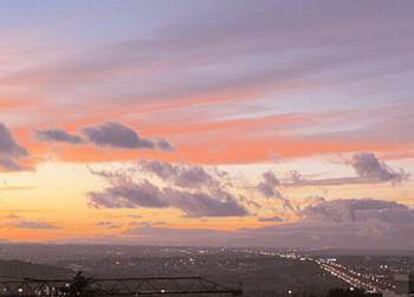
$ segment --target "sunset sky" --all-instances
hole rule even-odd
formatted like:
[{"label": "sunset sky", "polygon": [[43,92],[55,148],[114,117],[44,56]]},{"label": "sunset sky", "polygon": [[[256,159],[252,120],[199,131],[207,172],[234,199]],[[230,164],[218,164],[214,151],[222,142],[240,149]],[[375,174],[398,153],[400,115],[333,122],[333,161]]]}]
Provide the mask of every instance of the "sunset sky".
[{"label": "sunset sky", "polygon": [[0,8],[0,240],[18,242],[231,245],[379,248],[414,249],[414,233],[414,6],[414,1],[368,0],[364,1],[300,0],[127,1],[91,0],[86,1],[20,0],[2,0]]}]

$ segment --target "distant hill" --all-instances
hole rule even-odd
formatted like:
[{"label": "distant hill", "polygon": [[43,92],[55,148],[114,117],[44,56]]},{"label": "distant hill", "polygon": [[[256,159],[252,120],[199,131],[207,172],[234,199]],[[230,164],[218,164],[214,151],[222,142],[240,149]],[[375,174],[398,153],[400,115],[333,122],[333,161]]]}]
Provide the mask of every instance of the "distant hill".
[{"label": "distant hill", "polygon": [[16,260],[0,260],[0,278],[14,278],[19,279],[27,277],[30,278],[43,278],[50,279],[63,278],[67,278],[73,276],[74,272],[68,269],[51,266],[48,265],[38,264]]}]

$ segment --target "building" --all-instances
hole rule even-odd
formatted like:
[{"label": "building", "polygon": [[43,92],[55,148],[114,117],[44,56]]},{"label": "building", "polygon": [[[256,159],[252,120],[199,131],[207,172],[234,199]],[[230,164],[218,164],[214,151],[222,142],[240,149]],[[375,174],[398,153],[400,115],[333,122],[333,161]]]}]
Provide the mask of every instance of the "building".
[{"label": "building", "polygon": [[408,294],[409,290],[409,275],[407,274],[395,274],[394,277],[394,283],[396,287],[395,288],[395,293],[400,295],[404,294]]}]

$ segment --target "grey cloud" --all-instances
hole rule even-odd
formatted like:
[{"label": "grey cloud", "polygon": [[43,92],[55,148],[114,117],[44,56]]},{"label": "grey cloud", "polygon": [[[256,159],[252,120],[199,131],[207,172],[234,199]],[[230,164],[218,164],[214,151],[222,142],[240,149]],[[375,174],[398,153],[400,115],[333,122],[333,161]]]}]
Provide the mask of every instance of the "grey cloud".
[{"label": "grey cloud", "polygon": [[285,220],[284,218],[277,216],[274,216],[270,217],[259,217],[258,220],[260,222],[284,222]]},{"label": "grey cloud", "polygon": [[129,149],[152,149],[171,150],[172,146],[168,144],[165,140],[152,140],[143,138],[136,132],[131,128],[115,122],[108,122],[103,124],[96,126],[87,127],[82,130],[83,132],[89,140],[91,142],[98,146],[105,146],[114,148]]},{"label": "grey cloud", "polygon": [[383,162],[379,161],[376,156],[372,153],[363,152],[353,156],[351,163],[357,173],[360,177],[380,181],[387,181],[398,182],[403,180],[407,177],[404,171],[397,172]]},{"label": "grey cloud", "polygon": [[275,174],[271,171],[267,171],[262,174],[262,180],[257,187],[257,190],[265,196],[269,198],[272,197],[278,198],[278,199],[282,198],[282,194],[275,188],[281,184]]},{"label": "grey cloud", "polygon": [[[179,229],[166,226],[158,227],[151,226],[141,227],[134,227],[125,233],[129,236],[137,236],[149,243],[153,243],[154,238],[161,238],[162,242],[174,244],[198,244],[240,246],[303,247],[326,248],[344,248],[395,249],[412,250],[414,246],[414,240],[412,236],[414,232],[414,210],[402,204],[373,199],[346,199],[332,201],[322,200],[311,207],[303,209],[299,214],[299,222],[280,224],[257,228],[246,228],[228,232],[206,229]],[[334,219],[337,215],[341,219]]]},{"label": "grey cloud", "polygon": [[172,207],[182,210],[188,217],[212,217],[235,216],[244,216],[248,214],[246,209],[238,203],[234,197],[227,193],[216,193],[216,196],[201,192],[194,193],[190,192],[176,190],[171,188],[163,189],[158,188],[148,183],[136,184],[138,183],[129,183],[131,184],[118,185],[110,187],[102,192],[93,192],[89,193],[89,202],[92,207],[101,208],[137,208],[141,207],[154,208],[161,208]]},{"label": "grey cloud", "polygon": [[12,224],[13,227],[21,229],[36,229],[51,230],[60,229],[59,227],[49,223],[40,221],[22,220],[20,221],[18,221]]},{"label": "grey cloud", "polygon": [[180,170],[177,177],[176,178],[176,183],[178,186],[185,187],[190,187],[199,186],[205,184],[209,185],[213,183],[214,182],[212,177],[203,168],[199,166],[195,166]]},{"label": "grey cloud", "polygon": [[360,184],[373,183],[374,181],[359,177],[345,177],[335,178],[313,179],[309,179],[304,176],[296,170],[290,171],[290,173],[288,178],[280,184],[284,187],[289,187],[312,186],[331,186],[351,184]]},{"label": "grey cloud", "polygon": [[120,227],[121,225],[111,221],[101,221],[96,224],[99,228],[100,227],[108,229],[115,229]]},{"label": "grey cloud", "polygon": [[176,167],[168,163],[166,163],[154,160],[155,161],[146,161],[144,160],[140,162],[143,169],[152,173],[163,179],[169,179],[173,176],[175,176],[179,173]]},{"label": "grey cloud", "polygon": [[[240,199],[227,191],[225,187],[215,182],[214,178],[201,167],[186,165],[175,165],[152,161],[150,162],[142,162],[135,168],[131,171],[119,172],[97,171],[90,171],[93,173],[106,179],[111,185],[100,192],[93,192],[89,193],[89,202],[90,206],[100,208],[137,208],[141,207],[158,208],[165,208],[170,207],[180,209],[187,217],[213,217],[236,216],[245,216],[249,213],[239,201],[243,200],[242,197]],[[138,178],[138,180],[134,180],[134,174],[136,171],[141,172],[151,172],[162,179],[164,186],[155,186],[146,179]]]},{"label": "grey cloud", "polygon": [[412,210],[406,206],[398,203],[372,199],[349,199],[345,200],[337,200],[329,201],[323,200],[313,206],[306,207],[301,213],[307,221],[318,221],[342,223],[347,222],[360,222],[370,220],[375,220],[399,223],[404,222],[414,224],[414,210]]},{"label": "grey cloud", "polygon": [[285,181],[281,183],[281,186],[287,187],[294,186],[292,187],[305,186],[331,186],[353,184],[366,184],[390,182],[394,185],[408,179],[409,175],[402,169],[398,171],[392,168],[384,162],[379,160],[374,153],[367,152],[363,152],[353,155],[352,158],[347,163],[353,167],[357,175],[358,176],[352,177],[329,178],[323,179],[308,179],[303,176],[297,171],[292,171],[290,177]]},{"label": "grey cloud", "polygon": [[0,153],[11,157],[20,157],[27,156],[28,154],[27,150],[16,142],[14,138],[8,128],[2,123],[0,123]]},{"label": "grey cloud", "polygon": [[279,185],[280,183],[280,182],[276,176],[272,171],[266,171],[268,172],[264,172],[262,175],[263,178],[265,183],[271,186],[275,187]]},{"label": "grey cloud", "polygon": [[168,189],[164,192],[172,207],[176,207],[185,212],[188,217],[215,217],[238,216],[244,216],[248,215],[247,210],[242,206],[239,203],[233,196],[225,192],[217,192],[213,194],[205,193],[201,192],[197,193],[177,191]]},{"label": "grey cloud", "polygon": [[165,197],[160,189],[147,182],[141,183],[140,184],[131,182],[124,182],[114,185],[106,189],[102,192],[93,192],[89,193],[90,205],[97,208],[135,208],[139,207],[160,208],[168,207],[170,205],[164,199]]},{"label": "grey cloud", "polygon": [[281,240],[289,245],[326,247],[349,248],[379,248],[412,249],[414,245],[414,240],[412,236],[414,229],[414,209],[399,203],[373,199],[345,199],[332,201],[322,200],[314,205],[307,207],[300,212],[300,220],[296,223],[287,224],[280,226],[272,226],[254,230],[255,237],[263,237],[263,242],[271,242],[271,235],[275,240]]},{"label": "grey cloud", "polygon": [[60,142],[74,144],[80,144],[84,142],[82,138],[80,136],[72,134],[62,129],[48,129],[46,130],[40,130],[36,131],[36,136],[39,140],[43,141],[56,142]]},{"label": "grey cloud", "polygon": [[279,191],[277,187],[280,185],[280,182],[276,176],[272,171],[267,171],[262,174],[262,180],[257,186],[257,191],[263,195],[268,198],[273,198],[282,201],[284,208],[289,210],[293,212],[297,212],[295,208],[289,200]]},{"label": "grey cloud", "polygon": [[350,248],[383,248],[412,249],[414,246],[414,240],[411,235],[414,231],[414,210],[405,205],[399,203],[373,199],[345,199],[329,201],[323,199],[315,205],[307,207],[300,212],[301,219],[298,223],[288,224],[280,228],[270,228],[261,230],[261,232],[275,232],[274,236],[278,236],[303,246],[326,246]]},{"label": "grey cloud", "polygon": [[22,166],[13,159],[8,157],[2,156],[0,156],[0,167],[2,167],[10,171],[19,171],[24,169],[24,167]]},{"label": "grey cloud", "polygon": [[275,197],[281,199],[282,195],[276,188],[280,183],[276,176],[275,175],[272,171],[267,171],[262,174],[262,180],[257,187],[258,191],[266,197],[270,198],[271,197]]},{"label": "grey cloud", "polygon": [[251,199],[249,199],[245,197],[241,196],[240,199],[241,203],[242,202],[251,208],[259,209],[263,207],[258,203],[255,201]]},{"label": "grey cloud", "polygon": [[283,196],[280,192],[280,191],[269,185],[264,182],[261,182],[257,187],[258,191],[266,197],[269,198],[275,198],[279,199],[283,197]]},{"label": "grey cloud", "polygon": [[28,156],[28,151],[24,147],[17,143],[13,136],[7,127],[2,123],[0,123],[0,166],[8,170],[15,171],[24,169],[24,167],[19,164],[15,159]]},{"label": "grey cloud", "polygon": [[143,170],[154,174],[165,181],[171,182],[176,186],[187,188],[199,188],[203,186],[211,186],[216,185],[220,182],[211,174],[206,171],[203,167],[199,166],[177,165],[154,160],[152,161],[142,161],[140,164]]},{"label": "grey cloud", "polygon": [[163,139],[160,139],[155,141],[156,147],[157,147],[161,150],[168,151],[174,151],[175,149],[167,140]]}]

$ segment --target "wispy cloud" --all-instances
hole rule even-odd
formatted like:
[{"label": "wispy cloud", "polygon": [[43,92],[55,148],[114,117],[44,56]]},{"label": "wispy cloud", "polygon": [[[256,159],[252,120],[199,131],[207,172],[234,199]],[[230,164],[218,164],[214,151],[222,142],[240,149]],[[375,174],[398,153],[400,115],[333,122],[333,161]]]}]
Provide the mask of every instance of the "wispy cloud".
[{"label": "wispy cloud", "polygon": [[363,184],[386,183],[388,182],[394,185],[408,180],[410,176],[403,169],[397,170],[392,168],[384,162],[378,159],[374,153],[368,152],[354,154],[349,160],[345,161],[348,165],[352,166],[357,176],[353,177],[328,178],[322,179],[308,179],[304,177],[297,171],[292,171],[289,178],[281,183],[282,186],[287,187],[314,186],[336,186],[352,184]]},{"label": "wispy cloud", "polygon": [[101,221],[96,224],[99,227],[106,229],[116,229],[122,226],[121,225],[121,224],[115,222],[109,221]]},{"label": "wispy cloud", "polygon": [[35,221],[23,220],[14,224],[13,227],[20,229],[35,229],[48,230],[52,230],[61,229],[57,226],[46,222],[39,221]]}]

